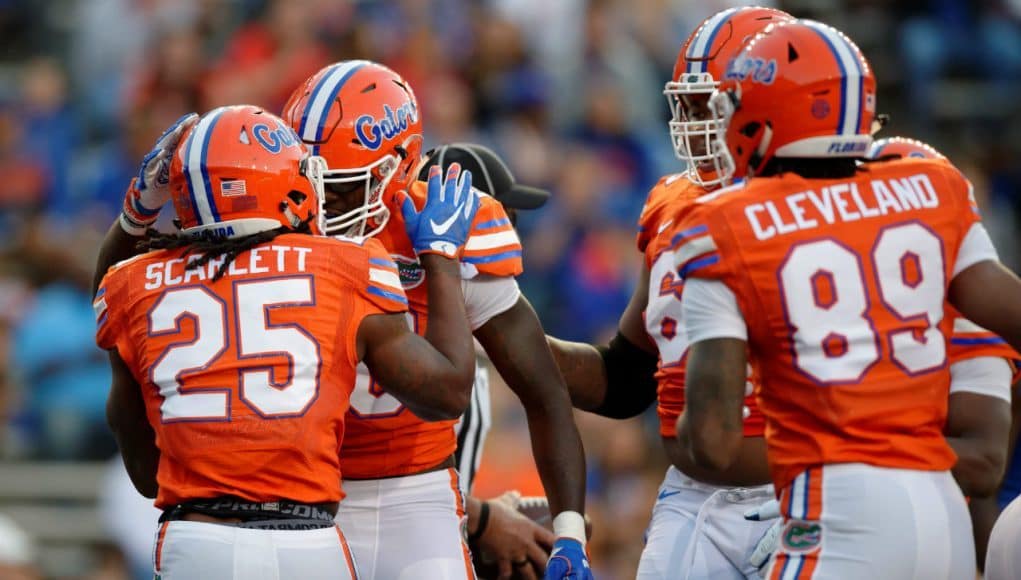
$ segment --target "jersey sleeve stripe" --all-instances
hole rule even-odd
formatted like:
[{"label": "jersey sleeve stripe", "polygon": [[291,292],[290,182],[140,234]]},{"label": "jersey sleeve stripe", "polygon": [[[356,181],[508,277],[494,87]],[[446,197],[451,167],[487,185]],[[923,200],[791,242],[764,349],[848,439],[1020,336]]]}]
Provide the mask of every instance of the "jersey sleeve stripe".
[{"label": "jersey sleeve stripe", "polygon": [[964,317],[959,316],[954,319],[953,328],[954,333],[991,333],[986,329]]},{"label": "jersey sleeve stripe", "polygon": [[[93,304],[96,319],[98,325],[101,325],[103,321],[105,321],[107,313],[107,305],[105,299],[101,294],[97,294],[98,299]],[[105,288],[104,290],[100,292],[105,292]]]},{"label": "jersey sleeve stripe", "polygon": [[993,336],[989,337],[974,337],[970,338],[962,337],[953,337],[949,340],[952,344],[964,346],[1001,344],[1006,344],[1005,340],[997,336]]},{"label": "jersey sleeve stripe", "polygon": [[517,234],[511,229],[495,233],[471,236],[467,240],[465,247],[465,251],[472,251],[485,250],[514,245],[520,245],[520,241]]},{"label": "jersey sleeve stripe", "polygon": [[461,259],[462,262],[472,264],[486,264],[503,260],[518,258],[522,257],[522,250],[518,249],[500,253],[481,256],[463,256]]},{"label": "jersey sleeve stripe", "polygon": [[688,229],[682,231],[675,234],[671,240],[671,245],[675,245],[686,239],[701,235],[708,231],[708,226],[703,224],[703,225],[694,226]]},{"label": "jersey sleeve stripe", "polygon": [[400,294],[371,285],[368,285],[367,291],[371,294],[382,297],[401,304],[407,306],[408,302],[406,297],[402,294]]},{"label": "jersey sleeve stripe", "polygon": [[684,264],[701,255],[716,251],[717,247],[711,236],[703,236],[691,240],[677,247],[675,251],[675,263],[679,265]]},{"label": "jersey sleeve stripe", "polygon": [[369,258],[369,262],[371,265],[386,269],[395,271],[397,270],[396,266],[392,260],[384,258]]},{"label": "jersey sleeve stripe", "polygon": [[689,261],[681,266],[678,271],[678,275],[682,278],[686,278],[690,273],[696,270],[716,264],[720,261],[720,257],[719,253],[713,253],[708,255]]},{"label": "jersey sleeve stripe", "polygon": [[478,230],[481,229],[491,229],[511,225],[509,218],[500,218],[498,219],[490,220],[477,224],[474,229]]},{"label": "jersey sleeve stripe", "polygon": [[371,282],[375,282],[393,288],[398,289],[402,288],[399,277],[394,271],[375,268],[369,268],[369,277]]}]

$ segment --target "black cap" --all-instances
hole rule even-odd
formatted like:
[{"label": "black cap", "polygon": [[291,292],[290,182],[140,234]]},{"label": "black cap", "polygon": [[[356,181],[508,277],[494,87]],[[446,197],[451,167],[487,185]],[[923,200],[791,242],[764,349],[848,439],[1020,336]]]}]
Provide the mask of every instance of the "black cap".
[{"label": "black cap", "polygon": [[517,184],[513,176],[503,160],[490,149],[479,144],[463,143],[453,143],[436,148],[426,153],[427,159],[420,172],[419,179],[426,180],[430,166],[438,165],[445,170],[453,163],[459,163],[463,169],[468,170],[472,173],[472,186],[493,196],[497,201],[510,208],[526,210],[541,207],[550,196],[550,192],[542,189]]}]

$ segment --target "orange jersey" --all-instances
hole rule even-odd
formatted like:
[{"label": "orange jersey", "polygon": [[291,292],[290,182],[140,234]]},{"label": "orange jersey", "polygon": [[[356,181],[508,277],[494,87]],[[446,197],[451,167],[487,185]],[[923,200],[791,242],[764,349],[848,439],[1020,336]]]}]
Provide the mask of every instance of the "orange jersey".
[{"label": "orange jersey", "polygon": [[[647,332],[656,341],[659,357],[656,379],[658,383],[657,404],[661,437],[672,437],[676,436],[676,421],[684,409],[685,369],[688,344],[681,319],[681,299],[684,282],[676,275],[671,241],[677,230],[672,226],[675,217],[699,197],[706,194],[706,190],[682,173],[665,177],[650,191],[639,221],[638,248],[644,253],[646,264],[650,271],[649,295],[644,317]],[[750,376],[749,395],[744,403],[748,411],[743,427],[745,436],[763,436],[764,420],[752,393]]]},{"label": "orange jersey", "polygon": [[106,349],[116,349],[140,386],[160,452],[157,507],[165,508],[185,500],[231,495],[258,503],[286,499],[309,503],[338,502],[342,497],[339,451],[344,432],[344,416],[355,381],[357,329],[365,315],[406,311],[406,300],[399,284],[396,267],[379,242],[357,243],[299,234],[286,234],[239,254],[222,279],[210,281],[221,260],[187,271],[182,250],[159,250],[116,265],[106,275],[96,296],[97,344]]},{"label": "orange jersey", "polygon": [[681,221],[676,250],[680,275],[722,280],[734,294],[746,324],[750,349],[763,374],[758,398],[765,417],[770,463],[778,490],[804,469],[821,464],[860,462],[879,466],[925,470],[949,470],[956,458],[942,435],[946,414],[949,382],[947,338],[951,335],[952,320],[944,315],[945,294],[965,239],[978,219],[967,180],[949,164],[928,160],[907,159],[865,166],[852,179],[806,180],[792,174],[753,179],[702,198]]},{"label": "orange jersey", "polygon": [[[347,419],[347,430],[342,449],[345,477],[357,479],[371,479],[419,473],[439,464],[453,454],[456,448],[454,429],[457,420],[426,422],[420,419],[372,380],[362,364]],[[479,208],[466,244],[461,266],[462,276],[470,278],[476,275],[515,276],[522,272],[522,246],[502,206],[492,197],[481,194]],[[400,270],[400,277],[409,302],[409,322],[417,333],[425,334],[427,321],[427,291],[422,270],[408,237],[400,211],[393,211],[385,229],[375,236],[387,249]],[[416,181],[411,190],[412,199],[420,209],[426,198],[426,183]]]}]

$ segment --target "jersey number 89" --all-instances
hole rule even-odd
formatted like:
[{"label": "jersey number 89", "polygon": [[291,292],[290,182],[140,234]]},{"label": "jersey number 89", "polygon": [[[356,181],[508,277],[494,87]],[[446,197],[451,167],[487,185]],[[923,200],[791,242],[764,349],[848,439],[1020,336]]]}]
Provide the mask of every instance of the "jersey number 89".
[{"label": "jersey number 89", "polygon": [[[828,239],[807,242],[794,246],[780,267],[778,275],[787,323],[791,325],[795,366],[818,383],[832,385],[855,383],[880,359],[881,338],[887,341],[892,362],[910,376],[942,368],[946,360],[946,344],[937,326],[942,319],[945,296],[945,263],[941,239],[920,223],[910,222],[883,228],[871,251],[872,272],[867,272],[859,255],[836,240]],[[883,306],[906,327],[880,335],[868,313],[871,307],[867,281],[870,273]]]}]

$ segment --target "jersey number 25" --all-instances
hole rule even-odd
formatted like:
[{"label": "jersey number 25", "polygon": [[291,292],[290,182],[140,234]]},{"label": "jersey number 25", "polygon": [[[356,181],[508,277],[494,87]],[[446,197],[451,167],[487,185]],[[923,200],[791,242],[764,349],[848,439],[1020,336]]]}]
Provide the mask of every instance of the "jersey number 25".
[{"label": "jersey number 25", "polygon": [[[240,282],[234,285],[234,318],[236,322],[236,358],[241,363],[236,386],[241,401],[261,417],[274,418],[302,415],[317,397],[321,363],[319,345],[307,331],[297,324],[270,324],[269,310],[297,306],[314,305],[313,281],[309,275],[278,279]],[[150,381],[158,387],[162,399],[161,414],[164,422],[230,420],[231,393],[235,386],[191,388],[183,386],[187,374],[211,368],[230,347],[227,334],[227,303],[203,286],[167,290],[149,312],[149,336],[180,333],[181,318],[192,317],[195,327],[194,340],[173,343],[160,355],[150,371]],[[288,361],[286,379],[281,383],[274,380],[275,362],[258,363],[261,358],[285,356]]]}]

